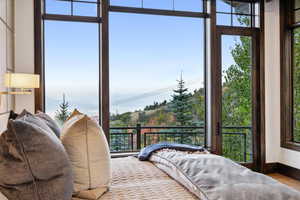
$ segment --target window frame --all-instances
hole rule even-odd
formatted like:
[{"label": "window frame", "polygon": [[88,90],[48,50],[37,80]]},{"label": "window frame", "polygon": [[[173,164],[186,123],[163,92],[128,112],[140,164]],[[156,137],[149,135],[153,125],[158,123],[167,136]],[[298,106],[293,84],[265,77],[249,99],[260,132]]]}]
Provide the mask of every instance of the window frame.
[{"label": "window frame", "polygon": [[293,16],[294,10],[293,6],[294,0],[286,0],[288,2],[280,1],[280,37],[281,71],[280,70],[281,76],[280,96],[281,98],[281,147],[297,151],[300,151],[300,143],[294,141],[294,120],[293,111],[294,108],[293,91],[293,33],[294,29],[300,27],[300,23],[293,23]]},{"label": "window frame", "polygon": [[[206,35],[207,51],[205,57],[207,61],[205,76],[206,88],[205,86],[206,100],[207,104],[205,108],[206,117],[206,122],[205,126],[206,132],[206,138],[211,145],[213,153],[218,153],[218,148],[217,125],[217,117],[216,110],[214,106],[216,101],[216,89],[212,87],[208,87],[208,83],[215,79],[214,75],[216,72],[216,64],[215,54],[217,42],[216,7],[216,0],[207,0],[209,6],[205,6],[206,13],[196,13],[198,17],[204,17],[206,22],[205,31],[207,31]],[[40,83],[41,87],[39,89],[35,89],[35,111],[39,110],[44,111],[45,94],[43,75],[44,77],[43,56],[43,8],[42,0],[34,0],[34,23],[35,69],[35,73],[41,75]],[[261,93],[260,104],[261,108],[258,121],[260,129],[256,139],[258,144],[258,169],[264,171],[265,167],[265,127],[264,76],[264,4],[262,3],[259,9],[260,16],[259,20],[260,24],[259,31],[260,42],[258,44],[261,50],[259,58],[260,68],[260,95]],[[101,49],[109,50],[109,12],[114,11],[150,14],[171,15],[176,15],[190,17],[195,17],[195,12],[172,11],[155,9],[135,8],[122,7],[117,9],[109,5],[109,0],[103,0],[100,7],[101,11],[101,18],[93,18],[93,22],[100,23],[100,35]],[[106,134],[109,143],[109,130],[109,101],[109,51],[100,51],[100,66],[99,75],[100,79],[99,84],[99,94],[102,98],[99,98],[100,103],[99,108],[100,122]],[[91,22],[91,17],[51,15],[47,18],[53,17],[52,20],[81,21]],[[252,2],[262,2],[259,0],[241,0],[239,1]],[[247,27],[238,27],[240,29],[250,29]],[[229,27],[232,29],[236,29],[237,27]],[[211,111],[210,115],[207,114]]]},{"label": "window frame", "polygon": [[[99,121],[105,133],[108,143],[110,143],[110,129],[109,120],[110,116],[109,105],[110,101],[109,100],[110,96],[109,91],[109,12],[121,12],[137,14],[147,14],[171,16],[189,17],[202,18],[206,21],[210,16],[207,12],[207,5],[206,7],[207,0],[203,0],[203,12],[183,11],[165,10],[157,9],[139,8],[119,6],[110,6],[110,0],[97,0],[98,16],[93,17],[89,16],[82,16],[74,15],[71,11],[71,15],[59,14],[52,14],[46,13],[45,0],[34,0],[34,16],[35,22],[34,26],[35,32],[34,36],[35,38],[35,73],[40,75],[40,88],[35,90],[35,110],[45,111],[45,89],[44,43],[44,20],[65,21],[95,23],[99,23],[99,60],[100,58],[99,67]],[[81,2],[81,0],[59,0],[64,2]],[[204,24],[205,32],[207,27]],[[205,55],[203,59],[207,59]],[[206,88],[205,93],[206,95]]]},{"label": "window frame", "polygon": [[[230,1],[230,11],[220,11],[216,9],[216,13],[217,21],[216,25],[219,26],[225,26],[239,28],[260,28],[260,23],[257,27],[256,23],[260,22],[260,9],[261,3],[258,1],[244,1],[240,0],[239,2],[249,4],[250,8],[250,13],[246,13],[238,12],[234,11],[234,6],[232,5],[236,2],[238,2],[238,0],[228,0],[229,3]],[[250,22],[249,26],[246,26],[234,25],[234,16],[241,16],[248,17],[250,18]],[[219,14],[230,16],[230,25],[218,24],[218,15],[221,15]],[[255,12],[255,8],[257,3],[259,3],[258,13]],[[216,0],[216,4],[218,1],[219,0]],[[258,20],[255,18],[258,17]]]}]

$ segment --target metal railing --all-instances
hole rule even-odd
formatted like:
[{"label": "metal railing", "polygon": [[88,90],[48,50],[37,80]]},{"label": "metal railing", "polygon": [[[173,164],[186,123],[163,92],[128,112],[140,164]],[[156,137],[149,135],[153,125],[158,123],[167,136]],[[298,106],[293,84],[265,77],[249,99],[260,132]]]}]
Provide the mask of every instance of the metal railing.
[{"label": "metal railing", "polygon": [[224,156],[232,159],[233,160],[240,162],[251,162],[252,160],[252,133],[251,135],[252,128],[247,126],[225,126],[227,127],[222,127],[222,146],[223,154]]},{"label": "metal railing", "polygon": [[[138,123],[136,126],[124,127],[110,127],[110,147],[112,152],[133,152],[138,151],[144,147],[153,144],[164,141],[186,144],[189,144],[207,147],[206,142],[206,137],[205,128],[201,126],[142,126]],[[223,154],[224,156],[240,162],[248,162],[252,160],[252,150],[251,127],[239,127],[230,126],[226,127],[222,127]]]},{"label": "metal railing", "polygon": [[144,147],[149,145],[163,141],[167,141],[171,142],[182,143],[197,145],[206,146],[205,139],[205,134],[204,127],[190,126],[144,126],[142,127],[139,123],[135,126],[127,127],[110,127],[110,147],[112,152],[127,152],[138,151]]}]

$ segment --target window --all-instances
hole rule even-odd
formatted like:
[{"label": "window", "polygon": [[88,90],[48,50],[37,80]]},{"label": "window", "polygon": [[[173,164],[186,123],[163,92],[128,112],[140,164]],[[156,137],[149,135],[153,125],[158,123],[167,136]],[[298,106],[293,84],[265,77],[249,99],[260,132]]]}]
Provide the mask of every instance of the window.
[{"label": "window", "polygon": [[282,87],[281,96],[282,102],[281,104],[283,112],[281,122],[282,120],[282,137],[281,143],[283,147],[292,149],[300,151],[300,28],[299,24],[300,20],[300,0],[291,0],[286,3],[281,3],[281,16],[282,14],[281,23],[281,51],[283,59],[281,64],[282,70],[282,74],[281,81]]},{"label": "window", "polygon": [[133,7],[134,8],[155,9],[162,10],[177,11],[198,12],[204,12],[205,8],[206,0],[155,0],[126,0],[128,1],[120,0],[110,0],[110,5],[113,6]]},{"label": "window", "polygon": [[101,26],[100,19],[100,0],[42,0],[43,4],[43,21],[42,26],[43,38],[42,40],[43,62],[42,62],[44,73],[42,77],[44,84],[44,110],[54,118],[62,125],[72,110],[76,108],[87,114],[99,122],[100,118],[99,82],[100,56],[100,36],[99,27]]},{"label": "window", "polygon": [[67,111],[69,112],[76,108],[98,120],[99,116],[99,97],[98,93],[99,79],[99,75],[98,24],[92,23],[67,22],[55,21],[50,21],[46,20],[45,23],[45,75],[45,104],[46,112],[54,118],[56,118],[58,122],[62,122],[58,115],[62,113],[62,106],[64,101],[68,103]]},{"label": "window", "polygon": [[[293,135],[293,141],[295,142],[299,142],[300,144],[300,28],[296,26],[296,27],[292,29],[292,48],[293,78],[292,76],[293,84],[293,115],[294,123],[293,121],[294,126]],[[293,13],[293,24],[295,25],[300,22],[300,2],[299,0],[295,0],[294,2]]]},{"label": "window", "polygon": [[223,0],[216,0],[217,25],[229,26],[238,27],[259,27],[259,3],[255,3],[250,1],[249,2],[245,1]]},{"label": "window", "polygon": [[100,15],[100,13],[98,4],[100,3],[99,0],[49,0],[45,0],[45,13],[48,14],[64,15],[71,16],[81,16],[96,17]]},{"label": "window", "polygon": [[[130,151],[138,149],[137,144],[137,126],[141,129],[141,147],[162,141],[201,145],[205,145],[205,100],[204,55],[205,51],[204,32],[204,19],[187,17],[167,16],[111,12],[110,17],[110,114],[110,137],[112,151]],[[125,127],[134,127],[129,129]]]},{"label": "window", "polygon": [[[226,156],[241,162],[254,163],[256,158],[255,149],[256,141],[251,140],[252,127],[256,128],[256,124],[249,119],[256,110],[240,108],[247,113],[243,123],[230,124],[225,118],[224,137],[224,143],[219,145],[216,141],[217,132],[214,127],[219,124],[215,118],[222,115],[222,110],[213,109],[213,106],[219,105],[215,96],[222,95],[216,84],[218,78],[222,78],[217,70],[216,54],[210,50],[222,49],[215,44],[219,29],[242,30],[246,35],[224,41],[229,47],[223,50],[227,53],[232,51],[231,47],[240,48],[242,40],[248,44],[258,27],[258,4],[251,1],[217,1],[218,14],[229,21],[219,23],[229,27],[215,26],[215,8],[209,4],[215,1],[196,0],[57,0],[41,0],[43,7],[37,4],[36,9],[42,7],[41,12],[36,21],[37,30],[36,35],[44,38],[37,39],[36,58],[39,59],[36,66],[42,76],[44,84],[36,95],[37,104],[42,104],[46,111],[55,116],[60,104],[64,101],[69,101],[69,110],[77,108],[99,120],[109,140],[112,152],[128,152],[137,151],[147,145],[165,141],[198,145],[202,145],[214,151],[223,148]],[[238,104],[244,99],[249,103],[251,94],[250,87],[251,81],[246,78],[245,84],[249,89],[246,99],[236,94],[232,100]],[[234,86],[227,82],[225,90],[234,92]],[[236,112],[230,117],[238,119],[240,114]],[[227,71],[234,62],[222,67]],[[244,50],[250,52],[251,45]],[[245,71],[252,67],[249,63]],[[236,105],[232,103],[228,110]]]}]

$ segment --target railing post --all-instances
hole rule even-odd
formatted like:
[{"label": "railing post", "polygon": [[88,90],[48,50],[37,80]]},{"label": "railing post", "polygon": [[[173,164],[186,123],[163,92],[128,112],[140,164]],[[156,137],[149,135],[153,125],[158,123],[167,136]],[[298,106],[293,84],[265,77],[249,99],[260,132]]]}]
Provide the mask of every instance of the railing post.
[{"label": "railing post", "polygon": [[136,128],[137,134],[137,150],[140,150],[141,148],[141,124],[137,124]]},{"label": "railing post", "polygon": [[244,140],[244,162],[247,162],[247,133],[245,133],[243,134]]}]

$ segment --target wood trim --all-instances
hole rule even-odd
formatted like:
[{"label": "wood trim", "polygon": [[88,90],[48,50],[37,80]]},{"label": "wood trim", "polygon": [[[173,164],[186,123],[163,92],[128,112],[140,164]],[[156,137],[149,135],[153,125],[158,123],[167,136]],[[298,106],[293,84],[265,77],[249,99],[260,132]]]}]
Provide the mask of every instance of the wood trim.
[{"label": "wood trim", "polygon": [[210,68],[211,72],[210,73],[210,83],[208,84],[211,84],[210,90],[211,96],[210,102],[211,108],[210,106],[211,117],[210,122],[211,120],[211,149],[212,153],[220,155],[222,154],[222,150],[221,146],[222,142],[222,138],[218,136],[219,132],[217,125],[219,124],[218,118],[219,119],[218,113],[219,107],[219,102],[217,98],[218,91],[220,91],[220,89],[218,85],[216,85],[212,86],[212,82],[216,80],[218,77],[218,70],[219,64],[217,59],[220,54],[220,53],[217,48],[218,42],[216,23],[216,0],[212,0],[211,2],[210,25],[210,58],[211,65]]},{"label": "wood trim", "polygon": [[264,169],[262,172],[265,174],[277,173],[278,172],[277,168],[277,164],[279,164],[275,162],[273,163],[265,163],[263,170]]},{"label": "wood trim", "polygon": [[42,51],[43,43],[43,38],[42,34],[43,34],[42,28],[43,30],[42,15],[42,5],[41,0],[34,0],[34,73],[40,75],[40,88],[36,89],[35,90],[35,112],[39,110],[41,111],[45,111],[44,100],[44,76],[43,57],[43,49]]},{"label": "wood trim", "polygon": [[276,162],[274,163],[266,163],[264,169],[266,169],[262,172],[266,174],[274,173],[278,173],[286,176],[300,181],[300,169],[295,168],[281,163],[276,163]]},{"label": "wood trim", "polygon": [[291,167],[281,163],[278,163],[277,166],[277,172],[284,175],[297,180],[300,180],[300,169],[297,169],[293,167]]},{"label": "wood trim", "polygon": [[280,66],[280,71],[281,75],[280,77],[281,81],[280,85],[281,117],[281,147],[297,151],[300,151],[300,143],[293,142],[293,91],[293,78],[292,73],[293,75],[292,48],[292,30],[289,26],[291,23],[291,18],[289,13],[292,2],[291,0],[285,1],[280,1]]},{"label": "wood trim", "polygon": [[101,18],[99,17],[94,17],[78,16],[63,15],[53,14],[44,14],[43,17],[44,20],[51,20],[64,21],[81,22],[97,23],[101,23]]},{"label": "wood trim", "polygon": [[258,126],[258,132],[257,139],[256,139],[259,145],[257,151],[258,149],[258,155],[257,166],[259,171],[264,171],[264,165],[266,162],[266,150],[265,119],[265,18],[264,16],[265,6],[263,1],[260,5],[260,21],[259,38],[259,42],[258,46],[260,50],[259,55],[259,68],[258,66],[259,74],[259,78],[258,76],[259,82],[259,88],[260,90],[258,92],[259,94],[260,112],[258,113],[259,117],[257,124],[258,122],[257,128]]},{"label": "wood trim", "polygon": [[110,115],[109,88],[109,10],[108,6],[109,4],[109,0],[103,0],[101,6],[102,19],[100,36],[101,34],[101,47],[102,47],[100,51],[101,65],[100,72],[100,82],[99,80],[100,85],[99,89],[100,99],[100,111],[101,119],[100,119],[102,127],[104,131],[108,141],[109,144],[110,140],[110,135],[109,126],[110,128],[109,121]]},{"label": "wood trim", "polygon": [[109,11],[114,12],[123,12],[127,13],[144,14],[158,15],[173,16],[187,17],[202,18],[208,18],[210,14],[198,12],[179,11],[167,10],[156,9],[144,8],[128,7],[120,6],[109,6]]}]

